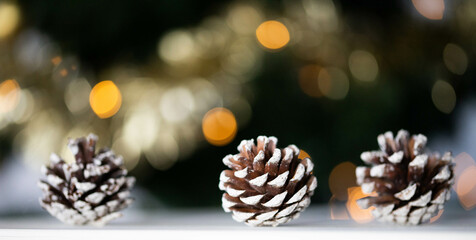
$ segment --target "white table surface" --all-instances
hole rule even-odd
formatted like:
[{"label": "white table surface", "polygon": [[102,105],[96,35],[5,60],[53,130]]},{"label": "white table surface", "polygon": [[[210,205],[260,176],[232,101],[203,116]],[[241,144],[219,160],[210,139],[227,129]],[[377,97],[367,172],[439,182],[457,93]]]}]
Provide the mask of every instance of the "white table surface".
[{"label": "white table surface", "polygon": [[46,213],[44,215],[27,217],[0,217],[0,239],[83,239],[87,238],[96,239],[213,239],[269,239],[298,239],[302,238],[323,239],[382,239],[386,240],[393,239],[417,240],[426,239],[435,240],[439,239],[452,240],[468,239],[476,240],[476,209],[467,212],[454,201],[447,204],[444,212],[440,219],[434,223],[417,226],[402,226],[382,223],[374,221],[366,224],[359,224],[351,220],[331,220],[328,206],[324,205],[311,207],[301,214],[300,218],[279,227],[249,227],[232,219],[229,213],[224,213],[220,208],[204,209],[186,209],[170,211],[149,211],[129,210],[124,212],[124,217],[114,221],[102,228],[80,226],[76,227],[63,224]]}]

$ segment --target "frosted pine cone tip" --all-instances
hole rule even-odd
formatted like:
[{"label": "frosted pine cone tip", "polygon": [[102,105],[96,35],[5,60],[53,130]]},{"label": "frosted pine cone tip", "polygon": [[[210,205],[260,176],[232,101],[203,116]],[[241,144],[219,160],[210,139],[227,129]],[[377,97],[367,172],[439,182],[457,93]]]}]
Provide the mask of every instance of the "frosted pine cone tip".
[{"label": "frosted pine cone tip", "polygon": [[40,180],[38,184],[44,194],[39,200],[41,206],[54,216],[63,222],[73,225],[83,225],[88,224],[101,226],[112,220],[121,216],[120,210],[128,206],[133,200],[129,197],[130,191],[136,180],[132,177],[127,177],[127,171],[123,167],[123,161],[121,156],[117,156],[110,150],[106,148],[100,149],[96,155],[95,148],[98,137],[91,133],[89,136],[69,141],[68,146],[75,157],[75,161],[71,163],[67,163],[56,154],[52,154],[48,165],[42,166],[41,171],[45,178],[44,180]]},{"label": "frosted pine cone tip", "polygon": [[225,192],[222,198],[222,206],[225,212],[232,212],[233,219],[251,226],[276,226],[287,222],[298,217],[300,213],[310,204],[310,199],[317,185],[317,179],[313,175],[313,164],[310,158],[299,159],[300,151],[294,144],[282,149],[276,148],[277,138],[273,137],[259,136],[255,145],[253,140],[243,140],[238,147],[239,154],[227,155],[222,162],[232,170],[223,170],[220,176],[219,188]]},{"label": "frosted pine cone tip", "polygon": [[404,224],[415,225],[427,222],[442,209],[445,202],[449,200],[451,187],[454,181],[454,161],[450,151],[441,156],[437,153],[431,153],[426,150],[427,137],[421,134],[410,136],[406,130],[400,130],[394,138],[392,131],[378,136],[379,151],[362,152],[361,158],[369,167],[361,166],[356,169],[357,184],[361,186],[363,192],[368,194],[375,192],[377,196],[360,199],[358,203],[361,208],[375,207],[372,213],[380,221]]}]

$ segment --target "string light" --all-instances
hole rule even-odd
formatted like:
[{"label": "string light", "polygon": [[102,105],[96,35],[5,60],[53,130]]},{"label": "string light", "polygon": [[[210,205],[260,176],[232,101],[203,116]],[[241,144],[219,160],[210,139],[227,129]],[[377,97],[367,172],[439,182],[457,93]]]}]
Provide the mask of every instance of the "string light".
[{"label": "string light", "polygon": [[117,113],[121,106],[122,102],[122,97],[120,91],[116,85],[112,81],[106,80],[108,81],[103,81],[95,85],[91,92],[89,97],[90,105],[93,111],[101,118],[108,118],[113,116]]}]

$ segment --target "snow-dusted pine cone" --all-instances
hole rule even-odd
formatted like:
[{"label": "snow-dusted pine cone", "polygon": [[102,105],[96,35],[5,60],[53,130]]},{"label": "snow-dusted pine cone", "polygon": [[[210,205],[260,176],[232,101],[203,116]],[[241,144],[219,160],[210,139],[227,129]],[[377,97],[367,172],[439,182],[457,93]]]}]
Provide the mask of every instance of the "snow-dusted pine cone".
[{"label": "snow-dusted pine cone", "polygon": [[317,185],[317,179],[313,175],[313,162],[308,158],[300,159],[298,156],[300,151],[294,144],[282,149],[276,148],[277,138],[273,137],[258,136],[256,146],[253,140],[243,140],[238,147],[239,154],[233,155],[227,155],[223,160],[224,164],[232,169],[221,171],[219,188],[225,192],[222,198],[222,206],[226,212],[232,212],[233,218],[239,222],[243,222],[251,226],[276,226],[289,221],[298,217],[300,212],[304,210],[310,203],[310,199]]},{"label": "snow-dusted pine cone", "polygon": [[443,208],[443,204],[450,198],[450,189],[453,182],[453,158],[450,151],[441,156],[437,153],[429,153],[425,148],[428,139],[422,134],[410,136],[406,130],[400,130],[394,139],[392,132],[387,132],[378,136],[378,141],[381,151],[362,152],[361,158],[364,162],[371,165],[371,167],[358,167],[356,170],[357,184],[361,185],[363,192],[369,194],[374,191],[378,196],[363,198],[357,202],[361,208],[375,207],[372,213],[378,220],[397,223],[414,225],[427,222]]},{"label": "snow-dusted pine cone", "polygon": [[75,162],[68,164],[57,155],[53,153],[50,158],[50,162],[48,166],[42,166],[42,173],[46,178],[38,183],[44,194],[40,200],[41,206],[54,216],[63,222],[74,225],[82,225],[86,224],[97,225],[103,225],[112,220],[121,216],[120,210],[128,206],[133,200],[129,196],[130,190],[136,180],[132,177],[127,177],[127,171],[122,167],[123,161],[121,156],[115,156],[112,150],[104,148],[95,153],[95,147],[97,140],[97,136],[91,134],[86,138],[80,138],[69,141],[68,146],[74,155]]}]

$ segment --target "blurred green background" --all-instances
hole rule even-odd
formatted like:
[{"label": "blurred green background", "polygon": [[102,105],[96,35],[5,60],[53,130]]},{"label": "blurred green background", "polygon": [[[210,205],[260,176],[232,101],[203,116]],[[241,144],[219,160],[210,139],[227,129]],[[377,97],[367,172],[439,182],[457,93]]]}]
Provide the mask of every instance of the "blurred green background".
[{"label": "blurred green background", "polygon": [[[183,207],[219,206],[222,193],[218,189],[218,175],[225,167],[221,161],[225,155],[237,152],[236,148],[241,140],[266,135],[279,137],[278,146],[296,145],[307,152],[315,163],[319,187],[312,203],[328,202],[332,194],[328,186],[329,174],[339,163],[350,162],[360,166],[360,152],[377,148],[376,138],[379,133],[403,129],[428,135],[430,147],[433,137],[454,137],[463,106],[471,103],[475,91],[476,3],[468,0],[448,1],[353,1],[349,0],[255,1],[178,0],[174,1],[110,1],[70,0],[32,1],[20,0],[0,2],[18,9],[1,12],[19,16],[15,28],[0,38],[0,82],[13,78],[18,85],[19,99],[14,111],[6,106],[1,114],[0,147],[2,162],[17,161],[34,173],[52,151],[67,155],[66,139],[94,132],[100,136],[100,145],[107,145],[125,156],[126,164],[138,181],[138,185],[166,206]],[[238,126],[236,136],[223,146],[215,146],[205,140],[202,130],[202,118],[213,107],[225,107],[235,115]],[[103,80],[113,80],[122,94],[122,105],[112,117],[99,118],[89,106],[89,94],[92,87]],[[263,46],[255,31],[259,25],[268,20],[276,20],[283,24],[289,32],[290,41],[280,48],[272,50]],[[4,85],[2,105],[8,106],[8,88]],[[0,18],[0,29],[14,17]],[[452,146],[437,145],[435,150],[446,151]],[[9,191],[20,191],[4,185],[2,195]]]}]

